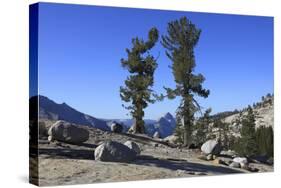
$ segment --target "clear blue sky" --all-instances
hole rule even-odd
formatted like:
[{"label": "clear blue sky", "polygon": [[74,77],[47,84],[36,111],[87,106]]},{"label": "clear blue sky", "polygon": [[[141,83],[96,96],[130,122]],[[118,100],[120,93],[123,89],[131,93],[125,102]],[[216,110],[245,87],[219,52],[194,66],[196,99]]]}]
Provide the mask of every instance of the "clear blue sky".
[{"label": "clear blue sky", "polygon": [[[165,34],[168,22],[185,16],[193,22],[202,32],[198,45],[195,50],[197,67],[196,72],[204,74],[206,80],[203,87],[210,89],[210,96],[206,99],[199,99],[200,104],[205,108],[212,107],[214,113],[243,107],[259,100],[262,95],[273,92],[273,18],[269,17],[246,16],[168,11],[137,9],[102,7],[73,5],[41,3],[39,7],[39,93],[59,103],[65,102],[80,111],[101,118],[129,118],[128,111],[123,108],[119,93],[119,88],[128,74],[120,65],[120,59],[126,57],[125,48],[131,47],[131,39],[136,36],[147,39],[148,30],[152,27],[158,27],[160,34]],[[156,56],[160,55],[158,61],[158,68],[155,73],[155,82],[154,89],[158,92],[164,92],[163,86],[174,87],[173,75],[168,67],[171,63],[166,56],[160,42],[151,52]],[[156,103],[145,109],[145,118],[155,119],[168,111],[174,114],[180,99],[170,101],[168,99],[162,102]]]}]

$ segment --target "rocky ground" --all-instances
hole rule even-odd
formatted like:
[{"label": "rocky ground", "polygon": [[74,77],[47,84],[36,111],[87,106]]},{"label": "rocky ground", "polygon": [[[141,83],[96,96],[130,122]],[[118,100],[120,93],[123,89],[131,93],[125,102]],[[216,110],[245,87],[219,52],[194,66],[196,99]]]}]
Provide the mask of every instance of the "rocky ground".
[{"label": "rocky ground", "polygon": [[[206,161],[200,159],[201,151],[175,147],[170,147],[173,145],[168,145],[160,140],[141,135],[122,134],[107,132],[88,127],[90,134],[89,140],[83,144],[75,145],[55,141],[50,143],[46,137],[41,137],[39,141],[39,153],[38,157],[39,165],[39,177],[32,177],[34,181],[38,180],[40,186],[70,184],[80,184],[106,182],[123,181],[142,180],[170,178],[228,174],[237,173],[250,173],[249,171],[238,168],[232,168],[222,164],[218,164],[214,161]],[[96,147],[106,140],[111,140],[123,143],[129,140],[136,142],[141,147],[141,153],[135,161],[129,163],[107,162],[95,161],[94,151]],[[250,166],[257,168],[261,172],[273,172],[273,166],[262,164],[251,163]],[[37,158],[31,158],[33,164],[35,164]]]}]

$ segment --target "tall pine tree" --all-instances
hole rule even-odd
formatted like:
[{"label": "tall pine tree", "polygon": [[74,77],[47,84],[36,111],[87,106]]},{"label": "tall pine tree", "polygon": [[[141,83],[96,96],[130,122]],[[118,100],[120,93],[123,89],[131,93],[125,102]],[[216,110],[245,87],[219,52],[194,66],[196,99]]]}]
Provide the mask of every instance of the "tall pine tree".
[{"label": "tall pine tree", "polygon": [[247,114],[243,117],[242,122],[241,137],[239,140],[239,146],[238,153],[244,156],[249,157],[253,156],[258,153],[257,152],[258,149],[256,141],[255,124],[255,116],[251,106],[248,106],[247,110]]},{"label": "tall pine tree", "polygon": [[210,115],[211,111],[211,107],[204,112],[203,116],[196,121],[194,129],[195,130],[194,141],[197,146],[200,146],[208,139],[210,132],[209,128],[212,121]]},{"label": "tall pine tree", "polygon": [[[209,94],[209,90],[203,89],[202,84],[206,78],[201,74],[195,74],[194,70],[196,66],[194,53],[194,49],[198,42],[200,36],[201,30],[196,28],[196,26],[192,23],[185,17],[183,17],[178,20],[173,21],[169,23],[167,29],[167,35],[162,36],[161,43],[166,50],[166,54],[168,58],[173,62],[171,67],[176,85],[176,88],[165,88],[167,92],[168,98],[172,99],[178,96],[182,98],[179,106],[177,110],[177,126],[183,126],[183,130],[184,145],[188,145],[191,144],[192,128],[194,121],[194,114],[201,108],[195,99],[195,95],[206,98]],[[179,128],[176,130],[180,130]]]},{"label": "tall pine tree", "polygon": [[217,128],[218,128],[218,139],[221,145],[222,146],[226,149],[229,149],[230,145],[229,140],[229,133],[230,129],[229,128],[229,124],[225,122],[221,119],[216,119],[213,126]]},{"label": "tall pine tree", "polygon": [[256,140],[258,147],[258,154],[261,155],[266,155],[268,157],[273,157],[274,149],[274,144],[273,139],[274,141],[273,132],[273,128],[271,127],[260,126],[256,131]]},{"label": "tall pine tree", "polygon": [[158,31],[156,28],[152,28],[149,32],[148,36],[148,40],[146,41],[137,37],[132,39],[133,48],[129,49],[126,49],[127,54],[127,58],[121,60],[122,67],[126,69],[130,74],[125,81],[125,86],[120,86],[120,95],[121,99],[126,102],[131,104],[128,106],[122,105],[129,110],[133,118],[134,118],[133,133],[144,133],[144,119],[143,121],[144,114],[144,110],[148,105],[148,103],[154,103],[160,97],[155,94],[151,88],[154,82],[154,72],[157,67],[157,63],[156,60],[149,52],[158,40]]}]

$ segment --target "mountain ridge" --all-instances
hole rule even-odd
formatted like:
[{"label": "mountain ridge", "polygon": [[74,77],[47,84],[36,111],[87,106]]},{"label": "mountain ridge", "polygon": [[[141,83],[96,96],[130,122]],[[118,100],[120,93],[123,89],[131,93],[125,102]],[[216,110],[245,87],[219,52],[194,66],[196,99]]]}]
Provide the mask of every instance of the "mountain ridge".
[{"label": "mountain ridge", "polygon": [[[70,106],[64,102],[60,104],[52,100],[45,96],[40,95],[38,96],[34,96],[30,98],[30,106],[39,106],[39,115],[35,110],[31,110],[31,117],[36,117],[38,115],[39,119],[60,120],[64,120],[72,123],[89,126],[100,129],[106,131],[111,131],[111,125],[113,122],[117,122],[123,125],[123,131],[126,132],[133,124],[133,119],[108,119],[96,118],[90,115],[81,112]],[[148,119],[144,119],[145,123],[146,133],[147,135],[152,136],[157,130],[162,138],[163,138],[172,134],[175,127],[175,120],[173,116],[168,112],[156,120]]]},{"label": "mountain ridge", "polygon": [[65,103],[59,104],[55,102],[47,97],[40,95],[39,96],[35,96],[31,98],[30,99],[30,105],[32,106],[36,104],[34,103],[39,103],[39,110],[38,108],[39,114],[34,114],[31,116],[38,115],[39,119],[61,120],[70,121],[68,122],[84,125],[90,126],[103,130],[108,131],[110,130],[106,123],[106,122],[83,113],[73,108]]}]

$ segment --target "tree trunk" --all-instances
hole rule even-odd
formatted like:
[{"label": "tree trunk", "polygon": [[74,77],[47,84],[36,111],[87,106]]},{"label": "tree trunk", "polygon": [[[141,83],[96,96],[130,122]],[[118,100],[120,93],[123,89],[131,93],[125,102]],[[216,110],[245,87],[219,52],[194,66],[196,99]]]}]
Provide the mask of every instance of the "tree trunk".
[{"label": "tree trunk", "polygon": [[144,125],[143,120],[140,120],[135,118],[133,126],[133,133],[136,134],[134,133],[139,133],[143,134],[144,132]]},{"label": "tree trunk", "polygon": [[190,129],[189,125],[190,126],[186,119],[187,118],[182,117],[181,121],[183,128],[184,126],[183,139],[183,145],[185,146],[189,146],[190,142],[190,135],[191,137],[190,133]]},{"label": "tree trunk", "polygon": [[136,132],[134,133],[144,133],[143,123],[142,118],[141,120],[140,118],[136,120]]}]

